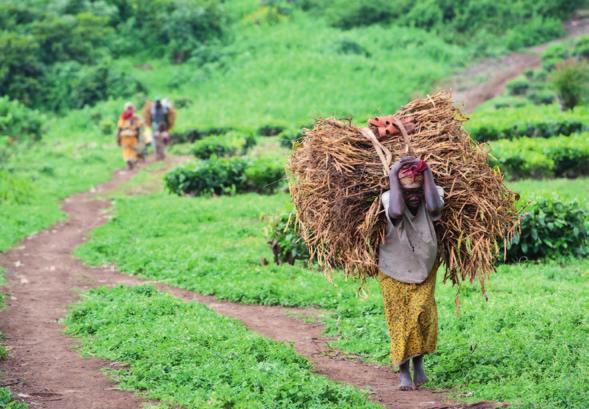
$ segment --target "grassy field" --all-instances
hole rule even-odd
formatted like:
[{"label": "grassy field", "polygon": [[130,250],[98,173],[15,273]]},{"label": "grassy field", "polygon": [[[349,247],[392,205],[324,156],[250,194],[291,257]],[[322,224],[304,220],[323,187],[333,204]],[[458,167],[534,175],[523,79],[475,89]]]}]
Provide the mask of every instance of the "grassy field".
[{"label": "grassy field", "polygon": [[376,409],[380,406],[367,401],[367,394],[354,388],[336,383],[313,373],[309,362],[295,353],[291,346],[268,340],[247,330],[243,324],[220,315],[197,303],[187,303],[156,291],[153,287],[132,287],[104,288],[90,291],[81,302],[72,308],[66,322],[68,333],[82,338],[84,353],[129,364],[129,368],[110,373],[124,389],[142,392],[150,399],[159,399],[166,407],[255,408],[315,408],[320,409],[348,407]]},{"label": "grassy field", "polygon": [[[27,146],[17,146],[17,150],[0,165],[0,204],[0,251],[6,250],[17,241],[33,233],[44,229],[64,217],[60,209],[60,202],[71,194],[89,189],[96,184],[110,179],[114,170],[123,166],[119,150],[114,143],[114,129],[110,135],[102,135],[96,120],[91,119],[93,112],[105,112],[105,115],[114,115],[116,111],[113,103],[92,110],[76,111],[62,118],[54,118],[47,124],[48,130],[41,141]],[[7,179],[2,179],[3,174]]]},{"label": "grassy field", "polygon": [[[261,266],[260,258],[273,259],[263,235],[268,216],[290,208],[287,194],[267,196],[252,194],[211,198],[185,198],[163,193],[137,197],[117,197],[115,216],[110,223],[96,230],[89,242],[78,249],[77,253],[84,261],[94,265],[113,263],[122,271],[237,302],[297,306],[314,305],[330,309],[324,318],[328,334],[339,337],[333,346],[371,361],[387,363],[388,341],[378,283],[369,282],[367,298],[357,298],[357,284],[336,276],[332,286],[319,272],[307,269],[304,265]],[[454,303],[456,291],[447,284],[438,283],[438,302],[441,321],[438,352],[427,360],[433,386],[456,388],[457,393],[472,393],[472,399],[507,400],[522,408],[584,408],[589,399],[582,385],[589,379],[582,369],[589,359],[586,342],[588,323],[582,311],[587,308],[587,260],[503,265],[487,285],[491,301],[485,303],[476,285],[461,287],[462,313],[456,318]],[[522,181],[512,184],[513,188],[533,198],[562,192],[565,197],[587,202],[589,179],[558,180]]]}]

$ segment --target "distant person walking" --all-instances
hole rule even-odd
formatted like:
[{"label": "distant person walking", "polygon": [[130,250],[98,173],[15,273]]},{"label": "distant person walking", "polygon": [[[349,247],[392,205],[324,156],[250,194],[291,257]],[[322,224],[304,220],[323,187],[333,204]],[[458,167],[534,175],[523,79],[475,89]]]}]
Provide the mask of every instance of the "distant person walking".
[{"label": "distant person walking", "polygon": [[169,132],[173,127],[175,123],[176,114],[175,110],[168,100],[157,98],[154,102],[147,102],[143,109],[143,116],[147,126],[151,128],[153,133],[153,142],[157,160],[163,160],[165,157],[165,146],[169,141]]},{"label": "distant person walking", "polygon": [[127,165],[128,169],[133,169],[138,159],[138,152],[137,152],[139,137],[140,137],[142,122],[140,117],[136,113],[134,103],[128,102],[124,105],[124,110],[119,119],[117,124],[118,128],[117,133],[117,143],[122,149],[123,158]]}]

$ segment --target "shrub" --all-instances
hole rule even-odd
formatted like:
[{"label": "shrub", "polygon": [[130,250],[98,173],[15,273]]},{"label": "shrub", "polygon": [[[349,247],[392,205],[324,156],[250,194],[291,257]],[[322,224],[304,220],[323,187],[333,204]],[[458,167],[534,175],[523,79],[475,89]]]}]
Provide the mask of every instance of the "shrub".
[{"label": "shrub", "polygon": [[12,101],[7,97],[0,97],[0,137],[8,137],[17,140],[29,140],[36,141],[40,139],[44,130],[43,124],[45,120],[44,116],[37,111],[28,108],[17,101]]},{"label": "shrub", "polygon": [[552,92],[548,90],[533,90],[528,93],[527,98],[533,103],[537,105],[549,105],[554,103],[556,99],[556,95]]},{"label": "shrub", "polygon": [[525,78],[519,78],[512,81],[507,84],[507,88],[510,94],[516,96],[521,95],[525,95],[530,88],[530,84],[528,80]]},{"label": "shrub", "polygon": [[573,51],[573,55],[577,57],[577,58],[589,60],[589,35],[585,35],[587,36],[582,36],[578,39]]},{"label": "shrub", "polygon": [[569,110],[581,104],[587,97],[589,93],[589,66],[587,63],[570,60],[566,62],[559,64],[551,79],[552,83],[556,90],[563,110]]},{"label": "shrub", "polygon": [[278,189],[282,187],[285,177],[284,163],[279,158],[263,157],[251,161],[245,171],[246,182],[248,191],[252,191],[269,194],[274,192]]},{"label": "shrub", "polygon": [[24,204],[29,203],[34,193],[33,185],[31,181],[28,179],[14,175],[8,172],[0,170],[0,203],[9,204]]},{"label": "shrub", "polygon": [[480,142],[493,141],[501,139],[510,139],[524,136],[531,137],[540,137],[547,138],[559,135],[570,135],[584,130],[587,126],[587,118],[589,111],[586,107],[578,107],[570,111],[563,112],[555,105],[537,106],[530,105],[516,108],[503,108],[474,114],[471,120],[465,124],[474,139]]},{"label": "shrub", "polygon": [[585,133],[568,137],[564,136],[547,139],[521,138],[511,141],[498,141],[490,144],[491,150],[490,163],[500,167],[508,179],[528,178],[565,177],[573,178],[575,177],[589,175],[589,134]]},{"label": "shrub", "polygon": [[113,121],[109,119],[102,119],[99,124],[100,129],[102,134],[106,135],[110,135],[114,134],[114,131],[115,125]]},{"label": "shrub", "polygon": [[228,20],[223,3],[213,0],[154,0],[145,2],[137,2],[132,17],[128,19],[122,33],[129,40],[127,46],[131,50],[138,48],[154,50],[161,54],[166,54],[173,62],[180,63],[185,61],[191,57],[194,50],[200,50],[204,45],[208,46],[223,38]]},{"label": "shrub", "polygon": [[495,153],[495,159],[490,161],[492,165],[498,165],[506,177],[511,180],[523,178],[547,178],[553,176],[554,162],[548,158],[543,154],[539,152],[521,151],[506,151],[499,153]]},{"label": "shrub", "polygon": [[235,132],[231,132],[221,136],[209,136],[197,141],[193,145],[193,153],[197,158],[206,159],[214,155],[219,157],[232,156],[240,153],[244,154],[258,142],[253,135],[245,135]]},{"label": "shrub", "polygon": [[195,129],[189,129],[182,131],[176,131],[172,136],[171,140],[175,143],[191,143],[201,139],[208,136],[217,135],[224,135],[233,130],[233,128],[229,128],[217,128]]},{"label": "shrub", "polygon": [[304,135],[302,131],[296,131],[289,130],[282,132],[280,135],[280,142],[281,146],[285,147],[290,149],[290,148],[294,147],[294,145],[302,140],[303,135]]},{"label": "shrub", "polygon": [[257,129],[257,134],[261,136],[276,136],[278,135],[286,129],[286,126],[281,124],[268,124],[261,127]]},{"label": "shrub", "polygon": [[554,199],[543,199],[528,206],[521,221],[521,233],[514,238],[508,250],[508,261],[533,260],[544,258],[556,258],[564,256],[571,256],[582,257],[589,254],[589,233],[587,229],[587,221],[589,214],[576,202],[564,203]]},{"label": "shrub", "polygon": [[145,86],[129,74],[111,67],[106,62],[92,66],[87,66],[74,62],[55,64],[49,71],[46,78],[46,92],[40,101],[47,110],[62,111],[68,109],[75,109],[94,105],[98,102],[112,97],[117,98],[129,97],[138,93],[147,91]]},{"label": "shrub", "polygon": [[267,229],[267,234],[268,243],[273,251],[274,261],[278,265],[286,263],[293,265],[296,260],[301,260],[308,261],[310,256],[308,248],[300,236],[295,220],[295,214],[293,212],[283,214],[273,219]]},{"label": "shrub", "polygon": [[561,145],[554,145],[547,148],[546,151],[547,156],[554,162],[554,173],[556,177],[561,177],[576,178],[574,177],[589,175],[589,140],[584,140],[582,145],[574,145],[570,143]]},{"label": "shrub", "polygon": [[245,182],[245,177],[244,172],[248,162],[239,158],[232,158],[228,159],[212,157],[208,160],[199,162],[195,165],[188,167],[179,167],[166,174],[165,179],[166,188],[171,192],[179,195],[186,194],[186,195],[229,194],[244,190]]},{"label": "shrub", "polygon": [[239,158],[220,158],[213,156],[207,160],[203,160],[195,165],[177,168],[167,174],[164,179],[168,191],[180,195],[184,194],[197,196],[198,195],[214,194],[219,195],[246,192],[272,193],[283,185],[285,174],[283,165],[279,160],[270,158],[261,158],[249,161]]},{"label": "shrub", "polygon": [[207,159],[214,155],[220,157],[232,156],[236,154],[238,150],[238,146],[232,141],[219,136],[209,136],[194,143],[192,151],[197,158],[203,159]]}]

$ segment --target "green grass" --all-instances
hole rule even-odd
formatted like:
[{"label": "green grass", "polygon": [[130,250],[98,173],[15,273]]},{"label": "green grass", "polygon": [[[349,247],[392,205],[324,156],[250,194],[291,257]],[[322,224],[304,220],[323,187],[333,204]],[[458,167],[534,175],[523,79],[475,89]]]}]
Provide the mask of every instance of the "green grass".
[{"label": "green grass", "polygon": [[[77,254],[91,264],[113,263],[122,271],[169,283],[173,285],[237,302],[295,306],[317,305],[331,310],[325,318],[328,333],[340,338],[333,344],[347,353],[357,354],[367,360],[383,363],[388,362],[388,342],[380,293],[377,282],[369,281],[367,297],[358,298],[356,294],[357,283],[344,280],[336,273],[334,285],[329,284],[319,272],[307,269],[302,265],[291,266],[261,265],[260,258],[271,260],[271,253],[264,239],[265,216],[279,213],[291,207],[287,194],[263,196],[253,194],[212,198],[183,198],[160,193],[142,197],[121,197],[117,199],[115,216],[110,223],[94,231],[92,239],[77,250]],[[461,291],[462,315],[456,319],[454,307],[455,288],[439,283],[440,332],[438,352],[427,360],[432,377],[432,386],[454,387],[459,392],[473,392],[472,399],[508,400],[523,408],[582,408],[588,402],[581,385],[588,380],[582,364],[587,362],[587,323],[582,313],[587,307],[587,260],[570,260],[565,268],[555,263],[501,266],[488,285],[490,300],[486,305],[477,286],[464,286]],[[570,181],[556,179],[528,188],[538,197],[562,190],[565,197],[587,199],[587,178]],[[520,191],[534,181],[521,181],[510,185]]]},{"label": "green grass", "polygon": [[[486,285],[490,300],[485,303],[477,286],[461,288],[461,314],[457,317],[454,305],[455,289],[439,282],[436,295],[440,321],[437,352],[425,359],[432,386],[454,388],[458,396],[472,395],[471,400],[487,399],[511,402],[515,408],[561,409],[579,409],[589,407],[589,395],[586,386],[589,381],[589,353],[587,340],[589,336],[589,322],[587,318],[588,278],[589,259],[581,260],[569,260],[563,263],[502,265]],[[332,346],[358,355],[369,361],[388,363],[388,339],[380,294],[376,290],[369,299],[353,301],[339,306],[337,311],[327,317],[327,335],[340,337]]]},{"label": "green grass", "polygon": [[557,197],[561,200],[566,201],[570,201],[577,200],[584,208],[589,208],[589,177],[571,179],[521,180],[512,182],[508,182],[508,186],[514,191],[519,193],[526,198],[530,200],[534,200],[542,198],[548,198]]},{"label": "green grass", "polygon": [[69,334],[81,337],[83,350],[86,354],[128,364],[129,368],[111,373],[124,389],[144,392],[149,399],[157,399],[170,406],[225,408],[377,408],[381,406],[367,402],[367,394],[349,386],[338,384],[313,373],[311,364],[294,352],[292,346],[268,340],[249,331],[239,322],[219,315],[199,303],[187,303],[158,292],[151,286],[103,288],[89,292],[83,300],[72,308],[66,321]]},{"label": "green grass", "polygon": [[54,118],[50,121],[48,134],[44,135],[42,141],[29,146],[20,145],[13,150],[7,160],[0,165],[0,169],[6,177],[17,181],[18,194],[5,193],[6,197],[17,196],[4,200],[0,198],[0,251],[6,250],[19,240],[33,233],[43,229],[64,218],[60,208],[60,202],[71,194],[89,189],[96,184],[108,180],[115,169],[123,165],[119,150],[114,142],[114,135],[101,135],[96,122],[91,114],[100,110],[108,112],[104,115],[114,115],[115,106],[111,103],[96,109],[76,111],[62,118]]},{"label": "green grass", "polygon": [[277,265],[261,266],[261,258],[272,260],[272,254],[264,239],[265,215],[273,215],[291,207],[288,194],[265,196],[255,194],[188,199],[163,193],[153,195],[136,197],[119,197],[116,201],[116,214],[110,223],[92,232],[92,240],[77,249],[76,254],[92,265],[114,263],[123,271],[159,280],[174,285],[231,300],[247,303],[294,305],[319,305],[325,307],[334,307],[342,298],[355,299],[355,285],[345,285],[340,279],[330,286],[321,273],[306,269],[302,266]]},{"label": "green grass", "polygon": [[[285,22],[275,25],[240,25],[232,42],[221,50],[219,61],[203,66],[190,65],[171,66],[168,61],[158,60],[148,61],[154,70],[146,70],[136,67],[146,61],[131,59],[118,61],[119,65],[150,86],[152,93],[164,95],[172,98],[187,97],[193,101],[192,106],[179,110],[178,129],[236,126],[256,128],[267,123],[281,122],[295,128],[309,123],[318,116],[334,115],[341,116],[352,115],[362,122],[376,113],[391,113],[417,93],[429,93],[437,82],[464,65],[469,59],[470,51],[455,45],[451,45],[420,29],[390,26],[373,26],[344,31],[329,26],[322,20],[298,12]],[[343,41],[354,41],[369,54],[346,54],[339,49]]]}]

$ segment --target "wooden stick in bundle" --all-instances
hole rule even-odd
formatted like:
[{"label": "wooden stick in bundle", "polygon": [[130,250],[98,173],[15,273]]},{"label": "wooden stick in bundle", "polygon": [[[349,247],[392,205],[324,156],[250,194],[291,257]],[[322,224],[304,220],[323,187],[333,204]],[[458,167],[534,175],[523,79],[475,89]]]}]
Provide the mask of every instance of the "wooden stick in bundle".
[{"label": "wooden stick in bundle", "polygon": [[[436,182],[445,190],[445,202],[442,218],[435,223],[438,234],[440,260],[445,266],[445,278],[457,285],[464,280],[473,281],[477,279],[484,285],[485,278],[492,272],[502,243],[510,241],[518,225],[518,214],[515,207],[515,194],[506,187],[499,171],[491,168],[487,162],[487,153],[471,139],[462,126],[466,118],[452,103],[450,93],[440,92],[427,98],[415,100],[400,109],[392,118],[400,134],[396,137],[383,137],[354,127],[351,123],[330,118],[317,120],[313,129],[307,130],[301,143],[291,156],[288,167],[292,175],[290,189],[297,216],[297,221],[314,258],[327,274],[335,267],[342,269],[347,276],[362,280],[378,275],[378,249],[384,237],[384,212],[380,203],[380,196],[388,187],[388,171],[393,161],[408,154],[426,161],[432,169]],[[409,133],[404,124],[410,119],[416,128]]]}]

